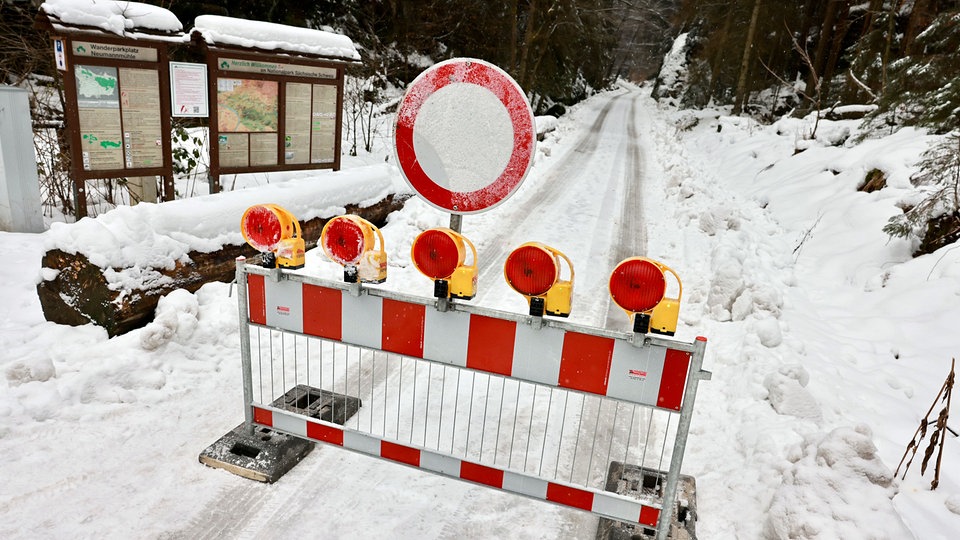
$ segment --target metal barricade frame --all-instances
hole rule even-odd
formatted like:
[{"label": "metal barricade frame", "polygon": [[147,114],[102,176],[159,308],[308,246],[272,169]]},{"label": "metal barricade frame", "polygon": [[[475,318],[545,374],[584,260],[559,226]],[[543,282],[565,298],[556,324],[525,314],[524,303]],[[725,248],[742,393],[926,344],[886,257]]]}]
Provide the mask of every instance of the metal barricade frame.
[{"label": "metal barricade frame", "polygon": [[[674,505],[661,501],[675,501],[681,466],[699,381],[711,378],[701,367],[707,339],[688,342],[651,335],[624,333],[431,298],[418,297],[384,289],[321,279],[303,273],[248,265],[243,257],[237,259],[238,305],[244,392],[245,427],[251,434],[255,426],[263,426],[310,441],[323,442],[431,472],[586,511],[604,517],[657,529],[657,540],[667,539]],[[491,380],[501,381],[500,409],[507,380],[518,384],[515,416],[520,408],[520,390],[524,384],[533,386],[533,409],[539,388],[551,389],[541,453],[546,449],[554,390],[564,390],[564,422],[568,395],[583,395],[577,429],[578,447],[585,400],[598,396],[597,423],[605,400],[615,402],[616,410],[608,444],[611,448],[621,404],[649,410],[651,424],[655,410],[666,412],[668,419],[662,445],[665,454],[671,417],[678,416],[668,470],[659,495],[639,500],[589,486],[595,448],[591,447],[586,482],[565,481],[556,477],[560,466],[559,447],[554,478],[542,475],[543,455],[538,474],[528,474],[525,456],[523,471],[513,468],[512,440],[509,467],[498,466],[496,447],[493,466],[484,462],[482,441],[478,459],[453,454],[453,438],[448,453],[425,444],[429,417],[424,420],[424,443],[415,445],[411,439],[401,442],[399,418],[395,438],[387,437],[386,390],[384,386],[384,420],[381,434],[372,433],[373,411],[368,432],[275,406],[273,398],[264,403],[262,374],[260,370],[261,400],[254,399],[251,331],[291,334],[296,355],[298,339],[306,339],[309,383],[309,340],[338,346],[399,356],[401,378],[404,359],[428,363],[433,377],[433,366],[442,366],[444,376],[452,368],[487,378],[486,406]],[[624,453],[629,456],[634,420],[632,416]],[[481,441],[487,422],[484,408]],[[401,395],[398,388],[397,412],[399,416]],[[575,449],[570,468],[578,457]],[[418,372],[414,363],[414,386]],[[350,324],[354,319],[368,324]]]}]

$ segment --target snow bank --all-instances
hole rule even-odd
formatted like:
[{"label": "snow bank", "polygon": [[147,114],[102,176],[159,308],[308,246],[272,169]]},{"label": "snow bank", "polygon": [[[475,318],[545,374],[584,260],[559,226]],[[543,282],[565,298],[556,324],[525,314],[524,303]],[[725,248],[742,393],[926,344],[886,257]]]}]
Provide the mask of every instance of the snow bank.
[{"label": "snow bank", "polygon": [[[712,383],[701,387],[688,460],[701,493],[699,533],[717,538],[899,538],[952,539],[960,526],[956,511],[960,474],[944,467],[937,492],[929,491],[929,479],[912,470],[899,487],[890,474],[949,369],[950,358],[956,355],[955,322],[960,316],[960,252],[955,245],[913,260],[911,241],[889,238],[880,229],[916,192],[909,179],[932,136],[911,128],[858,142],[858,120],[820,120],[814,137],[814,118],[785,118],[769,126],[713,111],[669,112],[683,143],[673,141],[667,128],[656,138],[666,197],[676,205],[670,218],[680,231],[666,235],[683,250],[695,276],[685,284],[688,299],[680,314],[684,323],[701,325],[711,341],[707,367],[715,372]],[[882,170],[887,186],[870,194],[858,191],[868,171]],[[735,508],[738,515],[760,517],[728,520],[709,517]],[[957,439],[951,435],[945,445],[956,448]],[[707,426],[723,426],[723,434]]]},{"label": "snow bank", "polygon": [[198,324],[199,303],[196,296],[183,289],[177,289],[160,299],[156,307],[154,321],[147,325],[140,334],[140,345],[146,350],[156,350],[176,337],[181,342],[188,340],[196,329]]},{"label": "snow bank", "polygon": [[765,524],[764,537],[772,540],[834,538],[884,539],[893,538],[910,538],[912,535],[894,510],[891,500],[896,493],[892,473],[882,462],[872,441],[872,432],[865,426],[859,425],[854,428],[837,428],[825,435],[810,437],[792,451],[791,460],[794,464],[785,471],[783,483],[774,496]]},{"label": "snow bank", "polygon": [[555,116],[544,115],[546,116],[535,116],[535,122],[536,130],[538,135],[542,135],[553,131],[557,128],[558,120]]}]

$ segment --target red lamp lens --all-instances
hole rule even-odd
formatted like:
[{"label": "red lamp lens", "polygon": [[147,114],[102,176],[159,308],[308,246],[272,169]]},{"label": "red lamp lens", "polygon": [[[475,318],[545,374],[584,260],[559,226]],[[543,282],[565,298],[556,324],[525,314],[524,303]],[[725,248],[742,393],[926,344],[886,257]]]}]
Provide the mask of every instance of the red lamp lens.
[{"label": "red lamp lens", "polygon": [[445,279],[450,277],[461,262],[459,248],[451,236],[440,230],[431,229],[420,234],[415,241],[412,249],[414,263],[421,272],[433,279]]},{"label": "red lamp lens", "polygon": [[529,246],[522,246],[511,253],[505,263],[505,275],[510,285],[520,293],[529,296],[538,296],[546,293],[554,284],[558,277],[558,269],[556,261],[553,255],[541,247]]},{"label": "red lamp lens", "polygon": [[281,224],[277,215],[267,207],[258,205],[251,208],[245,213],[241,226],[249,243],[258,251],[265,252],[271,251],[281,239]]},{"label": "red lamp lens", "polygon": [[643,312],[651,310],[663,299],[666,289],[666,283],[662,270],[650,261],[633,259],[622,262],[614,270],[610,278],[609,287],[611,295],[615,303],[625,310],[632,312]]},{"label": "red lamp lens", "polygon": [[348,219],[335,218],[329,222],[325,237],[325,251],[332,259],[342,265],[350,265],[355,264],[359,261],[364,249],[364,235],[360,226]]}]

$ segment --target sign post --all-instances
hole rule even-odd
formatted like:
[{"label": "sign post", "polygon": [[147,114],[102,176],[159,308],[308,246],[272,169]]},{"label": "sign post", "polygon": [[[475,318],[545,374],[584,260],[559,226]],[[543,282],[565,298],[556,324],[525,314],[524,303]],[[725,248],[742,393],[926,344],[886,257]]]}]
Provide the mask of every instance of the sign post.
[{"label": "sign post", "polygon": [[486,211],[500,204],[514,193],[523,181],[533,161],[536,143],[534,115],[522,89],[509,75],[499,68],[482,60],[458,58],[439,63],[423,72],[411,83],[398,108],[395,133],[396,158],[404,178],[421,198],[436,208],[451,213],[451,229],[459,232],[462,215]]}]

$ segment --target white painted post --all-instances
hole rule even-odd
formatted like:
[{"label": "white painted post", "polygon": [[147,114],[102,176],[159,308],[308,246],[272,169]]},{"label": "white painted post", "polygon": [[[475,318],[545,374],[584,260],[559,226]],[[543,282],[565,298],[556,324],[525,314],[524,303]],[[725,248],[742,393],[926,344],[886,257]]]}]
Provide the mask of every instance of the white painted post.
[{"label": "white painted post", "polygon": [[28,91],[17,87],[0,85],[0,230],[15,232],[38,233],[44,231],[35,152],[33,146],[33,133],[31,125]]}]

